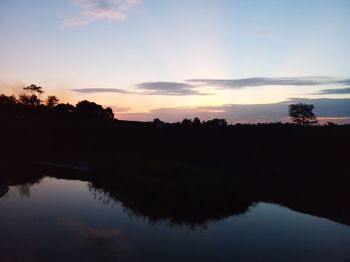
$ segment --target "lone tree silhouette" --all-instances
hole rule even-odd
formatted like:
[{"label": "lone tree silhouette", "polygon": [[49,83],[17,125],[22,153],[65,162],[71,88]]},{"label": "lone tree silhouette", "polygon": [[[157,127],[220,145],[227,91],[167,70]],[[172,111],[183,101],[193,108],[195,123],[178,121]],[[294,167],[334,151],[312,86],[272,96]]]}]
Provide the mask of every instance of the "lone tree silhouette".
[{"label": "lone tree silhouette", "polygon": [[40,97],[44,92],[42,88],[33,84],[27,87],[23,87],[23,90],[30,93],[32,95],[22,94],[19,97],[19,102],[23,104],[23,105],[32,106],[39,106],[41,103]]},{"label": "lone tree silhouette", "polygon": [[289,115],[292,121],[298,124],[305,125],[315,124],[318,122],[316,116],[313,111],[314,107],[314,105],[300,103],[298,104],[293,104],[289,105]]},{"label": "lone tree silhouette", "polygon": [[43,88],[39,86],[37,86],[33,84],[30,85],[30,86],[22,88],[24,89],[22,90],[29,91],[33,96],[36,92],[39,96],[40,98],[40,95],[44,93]]}]

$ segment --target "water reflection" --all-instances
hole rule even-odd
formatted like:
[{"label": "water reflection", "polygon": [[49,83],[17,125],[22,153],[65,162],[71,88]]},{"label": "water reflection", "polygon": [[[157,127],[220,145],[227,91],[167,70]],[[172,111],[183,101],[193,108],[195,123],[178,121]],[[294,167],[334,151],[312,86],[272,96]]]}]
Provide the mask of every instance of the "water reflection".
[{"label": "water reflection", "polygon": [[[350,225],[350,212],[348,212],[348,207],[343,205],[344,201],[349,193],[342,191],[335,194],[325,194],[322,189],[307,187],[299,187],[292,190],[280,192],[284,188],[275,188],[275,194],[269,190],[263,190],[263,188],[255,188],[250,185],[250,188],[239,188],[236,194],[228,198],[227,195],[218,193],[213,195],[209,202],[205,202],[195,196],[198,192],[194,193],[194,200],[188,201],[186,197],[181,196],[182,192],[176,193],[180,196],[178,196],[172,192],[168,194],[164,191],[164,199],[155,199],[148,196],[146,200],[144,198],[145,194],[135,194],[135,190],[128,191],[114,183],[114,185],[101,182],[90,182],[86,183],[89,191],[93,198],[108,206],[121,206],[129,217],[142,218],[151,224],[164,223],[171,227],[177,226],[182,227],[206,229],[209,224],[232,216],[244,214],[252,208],[257,202],[270,202],[280,204],[301,212],[331,219],[337,222]],[[3,185],[11,184],[15,187],[21,199],[30,198],[32,194],[31,187],[42,184],[42,180],[45,176],[33,171],[29,174],[19,173],[6,183],[2,182]],[[54,172],[55,176],[64,179],[70,179],[83,178],[82,176],[75,173],[59,170],[50,170],[48,171]],[[6,195],[8,188],[0,184],[0,197]],[[65,200],[69,195],[64,195]],[[72,185],[77,182],[71,182],[70,185]]]},{"label": "water reflection", "polygon": [[19,194],[21,198],[30,198],[31,193],[30,188],[31,185],[29,184],[21,184],[23,185],[18,185],[17,187]]},{"label": "water reflection", "polygon": [[12,184],[16,187],[20,197],[24,199],[26,198],[30,198],[31,196],[31,188],[32,186],[40,183],[43,178],[43,176],[39,176],[37,175],[33,177],[29,176],[26,179],[25,177],[17,179],[12,182]]},{"label": "water reflection", "polygon": [[185,227],[192,230],[200,229],[202,230],[206,230],[209,224],[218,221],[222,220],[228,217],[243,214],[255,206],[255,202],[239,200],[235,202],[231,201],[228,206],[227,204],[221,205],[218,203],[215,209],[204,206],[197,205],[192,207],[186,206],[182,208],[178,206],[158,205],[153,206],[143,202],[138,203],[138,202],[130,200],[126,195],[123,195],[117,191],[113,187],[92,183],[88,183],[88,189],[96,200],[100,201],[104,204],[113,207],[117,205],[122,205],[123,209],[130,217],[141,218],[145,220],[150,224],[153,225],[161,223],[165,224],[171,228],[176,227]]},{"label": "water reflection", "polygon": [[170,218],[168,208],[160,209],[151,212],[146,208],[130,201],[124,196],[120,196],[110,188],[80,181],[45,178],[38,183],[26,184],[24,192],[30,192],[30,198],[24,199],[17,191],[19,185],[11,186],[6,198],[0,199],[0,236],[8,236],[0,241],[1,261],[215,261],[345,261],[350,258],[350,227],[342,225],[323,219],[299,213],[276,205],[263,203],[255,204],[252,208],[232,205],[231,213],[221,213],[220,217],[200,214],[198,221],[185,215],[188,212],[173,210],[174,218]]},{"label": "water reflection", "polygon": [[70,221],[65,219],[61,219],[57,222],[59,227],[61,227],[63,231],[68,231],[75,235],[75,241],[79,242],[80,240],[82,246],[89,246],[93,248],[95,246],[102,246],[113,249],[116,254],[117,252],[119,260],[121,256],[130,255],[131,248],[123,234],[121,229],[113,228],[99,228],[86,224],[82,222],[78,222]]},{"label": "water reflection", "polygon": [[84,224],[80,222],[76,222],[76,223],[63,220],[60,220],[59,223],[62,227],[68,228],[70,230],[75,231],[84,238],[88,238],[90,240],[98,242],[107,242],[111,240],[113,240],[121,236],[121,234],[120,230],[114,229],[98,229]]},{"label": "water reflection", "polygon": [[88,183],[88,189],[91,193],[94,199],[100,201],[104,204],[107,205],[111,205],[113,208],[115,204],[120,203],[120,201],[115,197],[113,197],[111,193],[101,188],[97,188],[93,183]]}]

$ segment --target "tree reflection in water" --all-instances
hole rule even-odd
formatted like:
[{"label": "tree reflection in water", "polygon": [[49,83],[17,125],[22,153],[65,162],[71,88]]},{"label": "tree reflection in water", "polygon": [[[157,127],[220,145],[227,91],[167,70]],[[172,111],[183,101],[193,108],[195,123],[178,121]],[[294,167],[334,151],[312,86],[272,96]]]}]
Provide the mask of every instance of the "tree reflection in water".
[{"label": "tree reflection in water", "polygon": [[111,193],[101,188],[97,188],[93,183],[88,183],[88,188],[89,190],[92,194],[94,199],[100,201],[104,204],[106,205],[110,205],[113,207],[114,207],[116,203],[120,203],[121,202],[111,196]]},{"label": "tree reflection in water", "polygon": [[[141,218],[153,225],[162,223],[172,228],[175,227],[184,227],[193,230],[206,230],[210,223],[224,219],[231,216],[243,214],[255,206],[256,203],[248,201],[242,201],[232,202],[228,205],[221,205],[218,203],[216,208],[209,207],[207,208],[199,207],[199,205],[191,207],[183,203],[178,203],[176,206],[160,205],[144,202],[131,201],[128,197],[119,193],[113,188],[89,182],[87,187],[95,199],[106,205],[110,205],[113,207],[118,204],[122,206],[125,212],[132,218]],[[180,204],[184,204],[183,208]]]},{"label": "tree reflection in water", "polygon": [[[4,185],[16,186],[21,198],[31,198],[31,186],[41,181],[45,174],[61,179],[88,181],[88,188],[94,198],[106,205],[121,206],[130,217],[140,217],[152,224],[161,223],[166,224],[171,227],[178,226],[196,229],[200,228],[204,229],[212,222],[218,221],[228,217],[245,213],[258,202],[267,202],[279,204],[293,210],[320,217],[327,218],[339,223],[350,225],[350,214],[347,206],[343,204],[349,197],[350,192],[347,188],[347,183],[342,183],[349,179],[346,173],[342,174],[337,173],[338,179],[327,179],[327,173],[312,173],[300,174],[290,173],[271,175],[251,173],[225,177],[221,176],[217,179],[224,182],[213,184],[211,179],[204,180],[208,176],[202,175],[187,188],[182,181],[183,176],[176,180],[168,176],[154,178],[150,176],[138,176],[124,175],[105,177],[96,173],[94,177],[89,176],[64,169],[50,168],[42,169],[28,168],[6,173],[12,175],[4,179],[0,186],[0,190],[8,187]],[[232,179],[233,183],[225,182],[224,178]]]},{"label": "tree reflection in water", "polygon": [[30,187],[32,185],[28,184],[24,184],[16,186],[18,190],[19,194],[21,198],[30,198],[31,194]]}]

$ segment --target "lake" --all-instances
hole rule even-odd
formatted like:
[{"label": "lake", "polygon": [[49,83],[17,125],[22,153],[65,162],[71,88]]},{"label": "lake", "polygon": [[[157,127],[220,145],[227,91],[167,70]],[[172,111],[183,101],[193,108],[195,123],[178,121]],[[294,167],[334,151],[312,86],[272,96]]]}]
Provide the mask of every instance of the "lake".
[{"label": "lake", "polygon": [[10,186],[9,191],[0,198],[0,261],[343,261],[350,261],[350,227],[325,219],[297,212],[275,204],[261,202],[253,205],[245,213],[210,222],[205,225],[194,227],[185,224],[177,225],[165,220],[155,222],[124,207],[122,202],[111,199],[100,189],[96,189],[87,182],[46,177],[36,183]]}]

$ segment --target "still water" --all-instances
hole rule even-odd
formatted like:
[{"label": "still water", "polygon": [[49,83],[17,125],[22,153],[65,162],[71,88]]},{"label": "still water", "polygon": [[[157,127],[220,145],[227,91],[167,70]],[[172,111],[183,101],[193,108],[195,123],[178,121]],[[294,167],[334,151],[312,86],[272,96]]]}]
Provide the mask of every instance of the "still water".
[{"label": "still water", "polygon": [[9,191],[0,198],[0,261],[343,261],[350,261],[350,227],[324,219],[296,212],[274,204],[260,203],[253,206],[245,213],[210,223],[205,227],[192,228],[185,226],[172,226],[167,222],[151,223],[146,218],[133,215],[118,202],[110,201],[92,189],[90,184],[86,182],[45,178],[36,184],[10,187]]}]

